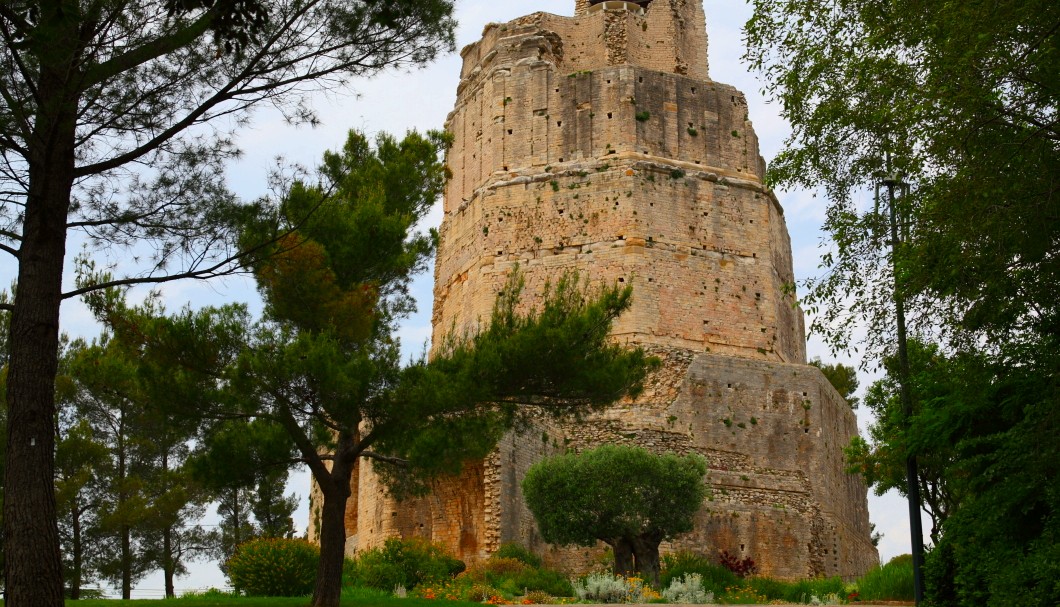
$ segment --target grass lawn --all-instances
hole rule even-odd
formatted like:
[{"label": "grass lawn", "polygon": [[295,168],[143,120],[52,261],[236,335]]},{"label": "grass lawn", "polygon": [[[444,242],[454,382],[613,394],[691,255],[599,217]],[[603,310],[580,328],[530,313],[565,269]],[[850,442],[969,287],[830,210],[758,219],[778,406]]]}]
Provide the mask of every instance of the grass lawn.
[{"label": "grass lawn", "polygon": [[[143,599],[124,601],[117,599],[106,599],[66,601],[67,607],[143,607],[210,607],[308,607],[309,597],[280,598],[275,597],[190,597],[171,599]],[[441,601],[435,600],[408,598],[402,599],[393,597],[343,597],[341,604],[345,607],[439,607]],[[479,602],[444,601],[445,607],[483,607]],[[5,603],[0,599],[0,607]]]}]

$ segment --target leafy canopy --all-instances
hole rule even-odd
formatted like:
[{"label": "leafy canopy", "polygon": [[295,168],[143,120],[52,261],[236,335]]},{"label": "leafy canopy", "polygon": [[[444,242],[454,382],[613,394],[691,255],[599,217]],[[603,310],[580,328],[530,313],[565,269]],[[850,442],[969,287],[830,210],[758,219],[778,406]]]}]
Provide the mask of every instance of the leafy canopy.
[{"label": "leafy canopy", "polygon": [[692,529],[694,516],[699,510],[708,491],[702,477],[706,474],[706,461],[699,455],[652,454],[642,448],[616,445],[603,445],[580,453],[568,453],[544,459],[530,467],[522,483],[524,497],[545,541],[563,545],[575,544],[589,546],[601,540],[615,548],[617,560],[623,545],[632,545],[638,560],[650,561],[652,549],[640,550],[640,543],[650,544],[654,549],[654,563],[638,562],[638,570],[657,573],[658,543]]},{"label": "leafy canopy", "polygon": [[[836,245],[823,259],[824,275],[810,282],[806,303],[815,316],[813,329],[823,333],[835,347],[846,348],[854,326],[866,326],[869,354],[880,357],[893,338],[892,289],[897,284],[916,328],[964,341],[987,335],[990,343],[1033,340],[1060,327],[1060,307],[1054,293],[1060,292],[1060,217],[1057,213],[1055,175],[1060,174],[1060,55],[1055,48],[1060,6],[1048,0],[985,2],[857,0],[843,2],[776,0],[755,0],[754,15],[746,26],[748,62],[765,76],[766,92],[779,101],[793,132],[784,149],[770,165],[769,178],[773,186],[822,188],[828,204],[824,228]],[[898,270],[892,278],[880,216],[870,207],[872,190],[885,174],[902,175],[914,188],[897,202],[903,237],[894,260]]]}]

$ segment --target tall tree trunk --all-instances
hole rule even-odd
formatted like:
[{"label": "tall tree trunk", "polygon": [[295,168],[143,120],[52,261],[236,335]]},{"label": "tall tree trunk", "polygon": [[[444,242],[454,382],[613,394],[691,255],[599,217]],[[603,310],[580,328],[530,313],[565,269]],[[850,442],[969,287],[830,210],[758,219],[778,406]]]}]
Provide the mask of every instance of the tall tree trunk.
[{"label": "tall tree trunk", "polygon": [[166,598],[175,598],[174,576],[175,570],[175,559],[173,555],[173,544],[172,540],[173,528],[167,525],[163,530],[163,565],[165,594]]},{"label": "tall tree trunk", "polygon": [[635,537],[632,541],[632,545],[637,573],[645,582],[657,587],[659,582],[660,562],[659,546],[662,538],[660,533],[645,533]]},{"label": "tall tree trunk", "polygon": [[125,600],[131,600],[132,562],[131,529],[128,524],[121,524],[121,576],[122,598]]},{"label": "tall tree trunk", "polygon": [[58,363],[59,314],[70,194],[74,178],[77,98],[70,83],[78,81],[76,54],[77,31],[67,3],[40,1],[37,32],[30,44],[40,63],[36,97],[40,100],[28,145],[29,185],[19,257],[18,282],[10,324],[10,359],[7,394],[8,413],[3,526],[7,607],[62,607],[64,594],[54,484],[54,385]]},{"label": "tall tree trunk", "polygon": [[[176,558],[174,557],[173,536],[173,526],[169,525],[164,525],[162,532],[163,542],[162,561],[164,580],[165,594],[166,598],[175,598],[174,577]],[[161,469],[163,478],[168,478],[169,466],[169,448],[162,448]]]},{"label": "tall tree trunk", "polygon": [[72,509],[72,532],[73,536],[72,541],[72,564],[71,579],[67,581],[69,582],[70,599],[75,600],[80,600],[80,587],[82,583],[83,549],[81,537],[81,516],[83,512],[76,500]]},{"label": "tall tree trunk", "polygon": [[612,549],[614,556],[614,574],[626,577],[632,577],[634,570],[634,556],[632,543],[626,538],[618,538],[611,540],[605,540]]},{"label": "tall tree trunk", "polygon": [[315,607],[338,607],[341,593],[341,581],[346,539],[345,518],[346,503],[351,493],[350,484],[353,466],[337,457],[333,463],[329,479],[318,479],[323,499],[321,510],[320,545],[320,557],[317,578],[311,605]]}]

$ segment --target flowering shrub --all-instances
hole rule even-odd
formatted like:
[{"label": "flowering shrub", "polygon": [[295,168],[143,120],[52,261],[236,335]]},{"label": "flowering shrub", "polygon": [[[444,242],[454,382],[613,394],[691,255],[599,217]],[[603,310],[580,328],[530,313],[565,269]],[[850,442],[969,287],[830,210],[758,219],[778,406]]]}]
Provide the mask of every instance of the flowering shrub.
[{"label": "flowering shrub", "polygon": [[749,557],[741,559],[725,550],[721,550],[719,556],[720,564],[731,571],[737,576],[743,578],[758,572],[758,568],[754,560]]},{"label": "flowering shrub", "polygon": [[624,578],[606,573],[591,573],[582,579],[572,583],[574,590],[579,599],[592,602],[609,603],[620,603],[625,601],[627,590]]},{"label": "flowering shrub", "polygon": [[313,590],[319,558],[319,548],[302,539],[263,538],[247,542],[239,546],[227,563],[227,571],[233,587],[241,593],[250,596],[301,596],[309,594]]},{"label": "flowering shrub", "polygon": [[512,557],[500,557],[495,554],[487,560],[473,564],[462,576],[478,583],[487,584],[503,591],[508,597],[530,591],[541,591],[553,596],[573,596],[573,589],[565,574],[550,569],[533,567],[522,560]]},{"label": "flowering shrub", "polygon": [[727,588],[723,596],[719,597],[722,602],[730,604],[764,604],[769,602],[769,598],[748,585],[741,587],[731,587]]},{"label": "flowering shrub", "polygon": [[528,570],[530,566],[520,560],[514,558],[498,557],[495,555],[487,560],[476,563],[466,570],[464,575],[477,582],[483,582],[492,581],[498,578],[507,576]]},{"label": "flowering shrub", "polygon": [[552,604],[554,600],[552,596],[543,591],[535,590],[527,593],[521,601],[522,604]]},{"label": "flowering shrub", "polygon": [[582,579],[572,583],[575,593],[579,599],[592,602],[609,603],[645,603],[661,598],[660,594],[644,584],[643,580],[637,577],[625,578],[621,576],[604,573],[591,573]]},{"label": "flowering shrub", "polygon": [[669,586],[661,593],[668,603],[691,604],[698,604],[713,603],[715,593],[704,591],[702,576],[697,573],[690,573],[677,579],[673,579]]},{"label": "flowering shrub", "polygon": [[667,589],[674,580],[693,573],[701,575],[702,584],[705,591],[712,592],[717,596],[723,594],[726,588],[736,586],[739,582],[739,578],[730,570],[716,563],[712,558],[705,555],[689,551],[680,551],[664,556],[662,560],[663,568],[660,575],[660,586]]}]

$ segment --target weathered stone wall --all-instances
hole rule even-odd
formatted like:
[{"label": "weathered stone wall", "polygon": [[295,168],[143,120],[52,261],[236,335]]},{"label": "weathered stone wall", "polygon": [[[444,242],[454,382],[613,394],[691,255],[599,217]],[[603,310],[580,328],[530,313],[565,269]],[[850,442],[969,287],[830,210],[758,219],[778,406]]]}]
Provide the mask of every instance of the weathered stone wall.
[{"label": "weathered stone wall", "polygon": [[705,25],[701,3],[693,0],[653,0],[645,11],[597,10],[578,0],[573,18],[537,13],[507,23],[487,25],[481,41],[466,47],[457,103],[446,125],[455,138],[447,159],[454,176],[447,188],[435,279],[434,344],[450,331],[474,331],[488,316],[500,288],[517,266],[525,277],[524,305],[538,301],[546,283],[572,269],[598,284],[633,285],[633,308],[615,324],[615,339],[648,349],[665,360],[643,396],[573,425],[543,419],[522,434],[509,434],[485,462],[470,463],[460,477],[439,482],[430,497],[398,504],[386,496],[370,465],[361,465],[348,550],[374,546],[393,535],[428,537],[444,543],[465,560],[484,558],[505,541],[520,541],[553,563],[577,569],[588,565],[596,550],[552,547],[542,541],[518,486],[530,465],[550,454],[608,443],[631,443],[659,452],[699,453],[707,457],[712,495],[700,513],[694,530],[663,549],[724,550],[754,558],[766,574],[789,578],[822,575],[858,576],[879,559],[870,541],[865,485],[843,471],[841,447],[857,432],[854,415],[816,368],[806,366],[803,318],[785,287],[793,282],[791,250],[781,205],[762,182],[765,170],[742,93],[707,78]]},{"label": "weathered stone wall", "polygon": [[827,576],[857,577],[879,561],[871,542],[864,483],[843,471],[841,446],[856,430],[856,421],[851,410],[817,369],[806,365],[759,361],[657,346],[648,349],[664,361],[663,368],[650,379],[646,393],[635,402],[625,402],[580,424],[560,424],[543,421],[531,431],[507,437],[498,450],[497,473],[504,506],[499,509],[499,541],[517,541],[535,550],[557,565],[576,568],[591,562],[593,553],[580,548],[558,549],[544,544],[522,499],[518,484],[531,464],[541,457],[569,448],[578,451],[605,443],[638,445],[655,452],[699,453],[707,459],[711,494],[698,516],[694,531],[664,545],[663,552],[686,549],[713,554],[720,550],[754,558],[764,574],[784,578]]}]

